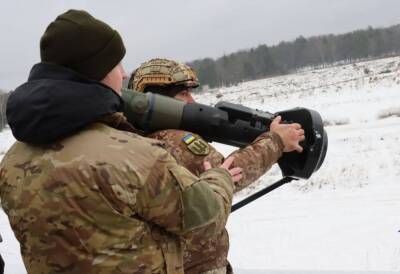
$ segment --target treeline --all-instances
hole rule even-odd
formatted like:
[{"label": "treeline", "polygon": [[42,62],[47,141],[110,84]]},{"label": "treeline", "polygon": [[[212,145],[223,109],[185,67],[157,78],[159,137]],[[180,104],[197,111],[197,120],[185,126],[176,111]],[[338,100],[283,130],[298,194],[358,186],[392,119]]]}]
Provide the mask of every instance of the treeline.
[{"label": "treeline", "polygon": [[5,127],[7,123],[6,116],[6,102],[8,97],[8,93],[6,93],[0,90],[0,131]]},{"label": "treeline", "polygon": [[259,79],[274,75],[283,74],[304,67],[312,67],[330,64],[343,61],[350,62],[354,60],[392,55],[400,53],[400,25],[396,25],[388,28],[375,28],[370,27],[366,29],[338,35],[325,35],[306,38],[301,36],[290,42],[282,42],[274,46],[261,45],[255,48],[248,50],[244,50],[224,56],[215,60],[210,58],[192,61],[193,62],[187,63],[197,71],[200,82],[203,86],[207,84],[210,88],[221,86],[232,85],[243,81]]}]

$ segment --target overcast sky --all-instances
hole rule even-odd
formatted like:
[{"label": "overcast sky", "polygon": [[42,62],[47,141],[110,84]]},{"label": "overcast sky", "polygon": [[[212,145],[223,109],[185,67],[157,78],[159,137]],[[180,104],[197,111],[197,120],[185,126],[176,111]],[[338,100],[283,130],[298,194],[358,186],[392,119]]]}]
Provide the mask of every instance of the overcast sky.
[{"label": "overcast sky", "polygon": [[218,57],[242,49],[247,49],[262,44],[274,45],[283,40],[292,40],[300,35],[307,36],[332,33],[341,33],[370,26],[383,27],[400,23],[400,0],[193,0],[145,1],[111,0],[38,0],[34,1],[8,0],[0,0],[0,89],[13,89],[25,81],[33,64],[40,61],[39,50],[39,40],[47,26],[57,15],[71,8],[87,10],[94,16],[106,22],[119,31],[123,38],[127,49],[127,54],[123,62],[127,70],[131,71],[143,62],[153,57],[163,57],[175,59],[184,62],[206,57]]}]

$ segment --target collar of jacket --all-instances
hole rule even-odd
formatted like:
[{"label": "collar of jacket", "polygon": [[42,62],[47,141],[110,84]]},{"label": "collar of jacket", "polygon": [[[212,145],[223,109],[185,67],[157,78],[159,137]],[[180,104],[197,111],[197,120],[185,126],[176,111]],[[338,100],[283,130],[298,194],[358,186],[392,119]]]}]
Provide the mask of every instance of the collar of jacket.
[{"label": "collar of jacket", "polygon": [[144,132],[135,128],[132,124],[128,122],[126,116],[121,112],[116,112],[112,114],[110,114],[100,118],[98,121],[116,129],[130,132],[135,133],[142,136],[145,136]]},{"label": "collar of jacket", "polygon": [[106,116],[123,110],[123,103],[122,98],[115,93],[112,89],[96,81],[91,80],[65,67],[47,63],[40,63],[33,66],[27,82],[18,87],[15,91],[11,93],[8,100],[6,113],[8,122],[15,138],[20,141],[35,144],[48,144],[59,140],[80,130],[86,126],[101,119]]}]

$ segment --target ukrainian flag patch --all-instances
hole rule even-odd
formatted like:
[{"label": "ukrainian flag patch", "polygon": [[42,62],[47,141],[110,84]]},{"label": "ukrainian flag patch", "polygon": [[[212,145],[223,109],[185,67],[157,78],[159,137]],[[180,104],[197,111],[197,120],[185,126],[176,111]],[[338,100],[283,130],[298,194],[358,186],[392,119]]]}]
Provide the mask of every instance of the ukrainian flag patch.
[{"label": "ukrainian flag patch", "polygon": [[194,141],[195,139],[195,137],[191,134],[186,134],[182,139],[183,142],[188,145]]},{"label": "ukrainian flag patch", "polygon": [[193,154],[198,155],[202,155],[204,156],[209,154],[210,150],[207,142],[206,142],[200,138],[196,138],[196,137],[189,133],[182,138],[183,143],[184,142],[190,152],[191,151]]}]

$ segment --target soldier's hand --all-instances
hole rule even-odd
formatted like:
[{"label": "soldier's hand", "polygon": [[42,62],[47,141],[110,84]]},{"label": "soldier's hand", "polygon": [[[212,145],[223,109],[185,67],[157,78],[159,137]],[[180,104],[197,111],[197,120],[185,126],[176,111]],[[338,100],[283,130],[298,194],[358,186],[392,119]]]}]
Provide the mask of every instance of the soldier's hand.
[{"label": "soldier's hand", "polygon": [[[228,157],[219,167],[227,170],[230,174],[232,178],[233,182],[238,182],[242,177],[242,168],[238,167],[235,167],[231,168],[231,166],[234,160],[234,157]],[[207,170],[212,168],[210,162],[206,161],[204,163],[204,169]]]},{"label": "soldier's hand", "polygon": [[297,123],[287,124],[281,124],[281,116],[277,116],[273,121],[270,126],[270,131],[277,133],[281,138],[283,142],[284,146],[284,152],[298,151],[297,152],[301,153],[304,149],[298,144],[305,139],[304,131],[301,127],[301,125]]}]

